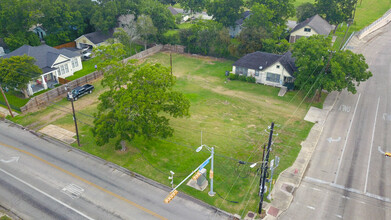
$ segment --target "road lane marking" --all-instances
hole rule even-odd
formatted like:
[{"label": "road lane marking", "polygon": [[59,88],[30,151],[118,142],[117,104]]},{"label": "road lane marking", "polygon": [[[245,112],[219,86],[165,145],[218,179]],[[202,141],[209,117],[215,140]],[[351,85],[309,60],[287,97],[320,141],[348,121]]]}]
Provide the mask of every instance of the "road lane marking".
[{"label": "road lane marking", "polygon": [[77,175],[58,166],[50,162],[45,160],[42,158],[22,149],[0,142],[0,145],[2,145],[28,155],[52,167],[75,178],[106,193],[119,199],[143,211],[154,216],[159,219],[166,220],[168,220],[167,219],[152,211],[140,205],[110,191],[102,187],[83,178]]},{"label": "road lane marking", "polygon": [[20,182],[24,184],[38,192],[46,196],[64,206],[72,210],[82,216],[86,218],[87,219],[93,220],[94,219],[90,217],[78,210],[57,199],[50,195],[44,192],[28,183],[6,171],[0,168],[0,171],[11,177]]},{"label": "road lane marking", "polygon": [[14,162],[18,162],[18,161],[20,157],[10,157],[12,158],[8,160],[0,159],[1,162],[6,163],[10,163],[16,161]]},{"label": "road lane marking", "polygon": [[315,207],[309,206],[306,207],[313,210],[315,210]]},{"label": "road lane marking", "polygon": [[365,193],[357,189],[352,188],[348,188],[344,186],[318,179],[306,176],[304,179],[305,181],[322,184],[331,186],[331,187],[339,189],[346,191],[351,192],[364,196],[379,200],[385,202],[391,203],[391,199],[386,197],[384,197],[377,195],[369,193]]},{"label": "road lane marking", "polygon": [[366,179],[364,189],[364,193],[368,192],[367,191],[367,187],[369,174],[369,170],[371,158],[372,151],[374,139],[375,133],[376,124],[378,112],[380,100],[380,96],[378,99],[378,100],[376,112],[375,117],[373,130],[371,144],[370,151],[368,159],[368,164],[367,168]]},{"label": "road lane marking", "polygon": [[355,115],[357,108],[361,95],[361,93],[360,93],[357,101],[355,107],[351,121],[346,138],[345,143],[343,147],[342,153],[339,162],[336,174],[334,181],[334,183],[336,183],[338,176],[341,164],[342,163],[345,150],[349,136],[351,130],[352,124],[354,120]]},{"label": "road lane marking", "polygon": [[312,187],[313,190],[318,191],[323,191],[319,189],[317,189],[319,188]]},{"label": "road lane marking", "polygon": [[336,217],[341,218],[343,217],[340,215],[336,215]]},{"label": "road lane marking", "polygon": [[61,190],[64,193],[69,196],[73,199],[79,198],[80,196],[84,191],[85,190],[81,187],[75,184],[70,184],[68,185]]},{"label": "road lane marking", "polygon": [[339,142],[341,139],[341,137],[337,137],[339,138],[334,139],[331,137],[330,137],[326,139],[329,143],[334,142]]}]

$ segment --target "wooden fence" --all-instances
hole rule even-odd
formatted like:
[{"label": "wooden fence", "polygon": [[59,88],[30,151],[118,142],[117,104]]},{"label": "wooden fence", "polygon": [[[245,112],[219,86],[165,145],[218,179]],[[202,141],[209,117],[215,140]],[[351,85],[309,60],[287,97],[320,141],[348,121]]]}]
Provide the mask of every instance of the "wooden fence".
[{"label": "wooden fence", "polygon": [[60,45],[53,47],[57,49],[66,48],[74,48],[76,47],[76,43],[77,42],[73,41],[71,42],[70,42]]},{"label": "wooden fence", "polygon": [[[96,71],[87,75],[72,81],[68,82],[65,84],[48,91],[32,98],[22,107],[20,109],[22,113],[35,111],[39,109],[47,106],[60,99],[66,97],[67,92],[77,87],[93,81],[103,76],[103,71]],[[178,53],[183,53],[184,49],[184,46],[172,45],[157,45],[153,47],[141,52],[134,55],[123,60],[125,62],[132,59],[141,59],[152,55],[158,52],[163,51],[170,51]],[[64,88],[68,87],[68,91]]]}]

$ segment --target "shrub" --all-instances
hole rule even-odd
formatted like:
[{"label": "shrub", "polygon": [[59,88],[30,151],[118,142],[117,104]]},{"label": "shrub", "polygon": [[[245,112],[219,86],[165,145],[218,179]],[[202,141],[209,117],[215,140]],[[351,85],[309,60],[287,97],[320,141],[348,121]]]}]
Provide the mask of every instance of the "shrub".
[{"label": "shrub", "polygon": [[239,80],[242,81],[246,81],[246,76],[244,75],[239,75]]},{"label": "shrub", "polygon": [[246,77],[246,81],[250,83],[255,83],[256,81],[255,77],[251,76],[247,76],[249,77]]},{"label": "shrub", "polygon": [[239,75],[232,73],[229,74],[229,79],[232,80],[237,80],[239,76]]}]

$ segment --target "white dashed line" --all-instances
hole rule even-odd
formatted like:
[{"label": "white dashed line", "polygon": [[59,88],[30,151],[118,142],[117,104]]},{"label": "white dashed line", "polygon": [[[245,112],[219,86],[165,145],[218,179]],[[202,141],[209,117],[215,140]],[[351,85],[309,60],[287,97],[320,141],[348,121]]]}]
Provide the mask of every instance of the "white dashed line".
[{"label": "white dashed line", "polygon": [[317,188],[312,187],[313,190],[318,191],[323,191]]},{"label": "white dashed line", "polygon": [[336,217],[341,218],[343,217],[340,215],[336,215]]},{"label": "white dashed line", "polygon": [[313,210],[315,210],[315,207],[309,206],[306,207]]}]

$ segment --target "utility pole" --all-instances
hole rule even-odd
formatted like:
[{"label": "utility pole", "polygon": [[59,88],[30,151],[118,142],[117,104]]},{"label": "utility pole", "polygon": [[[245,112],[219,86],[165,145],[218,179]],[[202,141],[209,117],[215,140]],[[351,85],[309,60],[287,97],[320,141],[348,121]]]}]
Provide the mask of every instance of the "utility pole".
[{"label": "utility pole", "polygon": [[14,116],[11,109],[7,99],[5,95],[1,85],[0,84],[0,89],[2,94],[7,106],[11,116],[14,117]]},{"label": "utility pole", "polygon": [[74,102],[73,104],[74,100],[73,95],[71,92],[68,92],[68,95],[70,99],[72,106],[73,115],[73,119],[75,124],[76,133],[77,137],[77,142],[79,147],[80,147],[80,143],[79,138],[78,129],[76,117],[74,107]]},{"label": "utility pole", "polygon": [[170,51],[170,64],[171,76],[173,74],[172,69],[173,69],[172,66],[172,54]]},{"label": "utility pole", "polygon": [[261,214],[262,210],[263,199],[264,193],[265,184],[266,180],[266,176],[268,167],[268,161],[269,157],[270,149],[272,143],[272,139],[274,126],[274,122],[272,122],[270,129],[271,129],[270,131],[268,145],[266,153],[266,157],[263,162],[262,165],[261,183],[260,186],[261,190],[260,200],[259,204],[258,213]]}]

